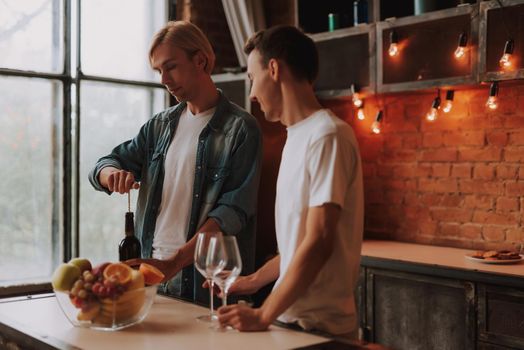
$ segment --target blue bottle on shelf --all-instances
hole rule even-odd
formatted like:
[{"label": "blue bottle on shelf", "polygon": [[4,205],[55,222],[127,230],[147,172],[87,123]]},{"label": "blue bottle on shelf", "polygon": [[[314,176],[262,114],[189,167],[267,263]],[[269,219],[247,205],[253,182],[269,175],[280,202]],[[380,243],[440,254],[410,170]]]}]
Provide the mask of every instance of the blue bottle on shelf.
[{"label": "blue bottle on shelf", "polygon": [[367,0],[355,0],[353,3],[353,25],[356,26],[359,24],[366,23],[368,22],[368,7]]}]

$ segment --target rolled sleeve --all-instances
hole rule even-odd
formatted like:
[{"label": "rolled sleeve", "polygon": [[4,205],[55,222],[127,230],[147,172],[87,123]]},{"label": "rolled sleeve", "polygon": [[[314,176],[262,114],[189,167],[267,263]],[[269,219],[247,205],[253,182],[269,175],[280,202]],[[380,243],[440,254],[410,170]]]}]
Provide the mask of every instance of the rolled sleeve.
[{"label": "rolled sleeve", "polygon": [[220,205],[209,213],[208,217],[215,219],[222,230],[226,233],[232,235],[236,235],[242,230],[245,225],[240,218],[241,217],[237,211],[231,207],[224,205]]}]

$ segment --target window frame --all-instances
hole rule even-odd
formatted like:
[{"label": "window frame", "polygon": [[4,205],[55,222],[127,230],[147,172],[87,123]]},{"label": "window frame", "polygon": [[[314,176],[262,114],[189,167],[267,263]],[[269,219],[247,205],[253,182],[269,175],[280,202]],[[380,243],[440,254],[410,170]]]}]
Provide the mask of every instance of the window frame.
[{"label": "window frame", "polygon": [[[123,79],[94,75],[87,75],[82,72],[81,57],[81,19],[82,11],[81,0],[53,0],[52,5],[62,8],[62,28],[63,60],[61,73],[50,73],[20,69],[0,68],[0,77],[19,77],[43,79],[47,81],[62,82],[62,114],[59,127],[61,134],[52,139],[53,146],[63,152],[53,152],[53,175],[51,231],[53,245],[51,258],[54,266],[78,256],[80,249],[79,229],[80,217],[80,153],[81,123],[80,103],[82,82],[96,82],[109,83],[129,87],[158,88],[164,89],[163,84],[146,81]],[[8,297],[53,291],[50,282],[31,282],[8,285],[0,287],[0,297]],[[166,21],[175,17],[176,9],[176,0],[163,0],[166,12]],[[72,51],[76,50],[76,60],[74,70],[72,64]],[[73,46],[73,24],[76,30],[76,47]],[[76,1],[76,17],[73,23],[73,1]],[[166,106],[172,103],[171,99],[166,95]],[[52,22],[52,26],[58,25]],[[153,103],[151,98],[151,109]]]}]

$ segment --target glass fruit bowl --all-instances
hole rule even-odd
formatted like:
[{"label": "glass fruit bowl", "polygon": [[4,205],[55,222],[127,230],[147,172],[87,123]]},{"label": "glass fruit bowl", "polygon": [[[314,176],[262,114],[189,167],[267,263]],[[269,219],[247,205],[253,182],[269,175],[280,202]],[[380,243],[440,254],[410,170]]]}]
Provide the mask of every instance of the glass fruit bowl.
[{"label": "glass fruit bowl", "polygon": [[153,285],[125,291],[120,296],[101,298],[93,298],[79,302],[69,291],[61,291],[55,290],[56,298],[60,307],[69,321],[76,327],[83,327],[100,330],[112,331],[122,329],[140,323],[148,314],[150,310],[157,292],[158,285]]}]

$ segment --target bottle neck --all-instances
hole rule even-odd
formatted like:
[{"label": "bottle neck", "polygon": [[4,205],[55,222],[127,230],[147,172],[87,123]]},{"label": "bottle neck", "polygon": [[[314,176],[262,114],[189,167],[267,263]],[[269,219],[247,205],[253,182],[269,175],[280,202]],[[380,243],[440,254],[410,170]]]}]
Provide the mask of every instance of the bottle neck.
[{"label": "bottle neck", "polygon": [[128,236],[134,236],[134,216],[133,212],[126,212],[125,219],[125,235]]}]

